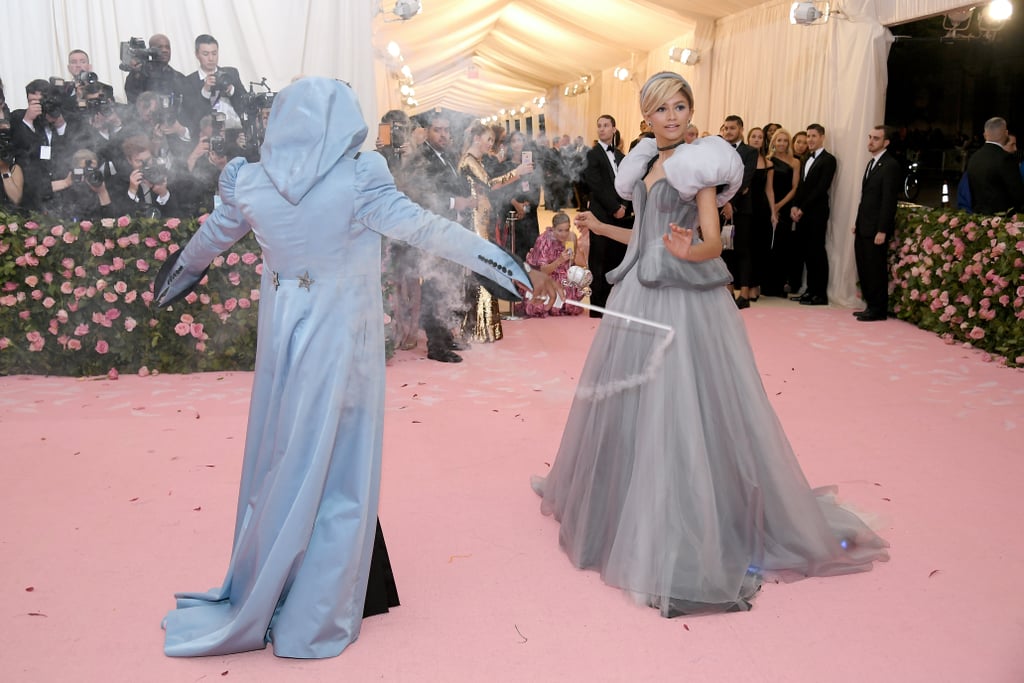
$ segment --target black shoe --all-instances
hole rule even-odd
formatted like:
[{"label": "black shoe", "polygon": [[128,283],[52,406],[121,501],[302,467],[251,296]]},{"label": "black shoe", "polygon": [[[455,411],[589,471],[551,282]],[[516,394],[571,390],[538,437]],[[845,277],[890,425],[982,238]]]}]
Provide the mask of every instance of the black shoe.
[{"label": "black shoe", "polygon": [[428,350],[427,358],[433,360],[446,363],[458,363],[463,361],[462,357],[453,351],[448,349],[443,349],[439,350]]},{"label": "black shoe", "polygon": [[806,294],[800,295],[793,295],[788,297],[790,301],[798,302],[802,303],[805,299],[808,300],[810,299],[810,295]]},{"label": "black shoe", "polygon": [[856,311],[852,312],[853,316],[858,318],[867,313],[866,309],[861,311]]},{"label": "black shoe", "polygon": [[461,340],[453,339],[448,342],[448,349],[456,351],[464,351],[470,349],[471,346],[469,342]]},{"label": "black shoe", "polygon": [[745,297],[739,296],[735,301],[737,308],[741,310],[746,309],[750,307],[750,300]]},{"label": "black shoe", "polygon": [[799,303],[803,305],[812,305],[816,306],[821,305],[828,305],[828,301],[826,297],[822,296],[813,296],[809,297],[800,299]]},{"label": "black shoe", "polygon": [[887,319],[887,315],[884,313],[878,313],[871,311],[865,311],[861,314],[856,316],[858,321],[866,322],[871,321],[883,321]]}]

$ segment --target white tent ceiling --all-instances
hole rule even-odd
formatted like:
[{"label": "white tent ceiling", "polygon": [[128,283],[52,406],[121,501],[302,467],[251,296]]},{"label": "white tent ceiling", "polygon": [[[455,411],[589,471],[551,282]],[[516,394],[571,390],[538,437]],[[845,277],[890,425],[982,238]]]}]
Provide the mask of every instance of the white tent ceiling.
[{"label": "white tent ceiling", "polygon": [[[390,21],[394,0],[383,0],[383,13],[376,19],[374,44],[391,78],[404,63],[412,69],[418,111],[440,106],[483,116],[524,103],[578,79],[583,73],[597,74],[600,70],[642,62],[650,50],[692,33],[698,21],[713,20],[761,4],[765,0],[589,0],[577,3],[561,0],[424,0],[422,13],[407,21]],[[386,47],[391,40],[400,45],[403,62],[387,58]],[[398,80],[391,80],[392,89],[397,90]]]}]

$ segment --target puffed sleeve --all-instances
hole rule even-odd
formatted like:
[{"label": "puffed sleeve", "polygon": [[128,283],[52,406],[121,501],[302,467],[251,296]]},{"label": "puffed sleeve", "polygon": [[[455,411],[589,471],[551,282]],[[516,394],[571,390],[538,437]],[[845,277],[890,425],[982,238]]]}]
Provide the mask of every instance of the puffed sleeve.
[{"label": "puffed sleeve", "polygon": [[652,159],[658,154],[656,141],[652,138],[643,138],[637,144],[622,160],[619,164],[615,180],[616,193],[622,198],[631,201],[633,197],[635,186],[645,175]]},{"label": "puffed sleeve", "polygon": [[238,172],[246,163],[246,159],[238,157],[229,162],[222,172],[219,182],[220,205],[209,216],[183,249],[171,255],[158,274],[154,288],[156,304],[161,307],[168,305],[190,291],[202,278],[211,261],[218,255],[244,236],[251,229],[238,205],[236,194]]},{"label": "puffed sleeve", "polygon": [[718,187],[717,202],[718,206],[722,206],[732,198],[741,186],[744,170],[742,160],[734,148],[722,138],[715,136],[710,136],[676,147],[674,154],[663,164],[668,181],[679,193],[680,197],[686,201],[693,201],[700,190],[709,187]]}]

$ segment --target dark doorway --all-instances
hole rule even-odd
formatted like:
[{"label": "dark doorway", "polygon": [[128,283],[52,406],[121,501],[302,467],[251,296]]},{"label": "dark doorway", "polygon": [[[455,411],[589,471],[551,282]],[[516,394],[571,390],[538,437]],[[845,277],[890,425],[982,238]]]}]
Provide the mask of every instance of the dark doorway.
[{"label": "dark doorway", "polygon": [[942,15],[889,28],[897,39],[889,53],[885,121],[899,130],[898,151],[910,161],[917,161],[921,190],[916,202],[937,207],[943,204],[942,185],[947,185],[950,204],[955,204],[956,185],[970,154],[981,145],[984,122],[990,117],[999,116],[1007,120],[1011,133],[1024,133],[1024,6],[997,30],[979,19],[984,6],[979,6],[968,18]]}]

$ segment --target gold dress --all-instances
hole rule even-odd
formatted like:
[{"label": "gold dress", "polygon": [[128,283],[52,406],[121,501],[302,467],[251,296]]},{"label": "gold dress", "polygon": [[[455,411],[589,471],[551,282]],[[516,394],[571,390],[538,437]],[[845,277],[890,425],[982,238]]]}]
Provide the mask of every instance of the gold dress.
[{"label": "gold dress", "polygon": [[[467,152],[463,156],[459,163],[458,170],[469,182],[472,197],[476,198],[476,207],[467,218],[468,226],[485,239],[490,239],[493,218],[489,196],[490,190],[506,184],[515,178],[514,172],[510,172],[491,179],[480,160]],[[480,285],[472,285],[468,300],[469,308],[462,330],[475,341],[487,343],[499,340],[503,335],[498,300]]]}]

